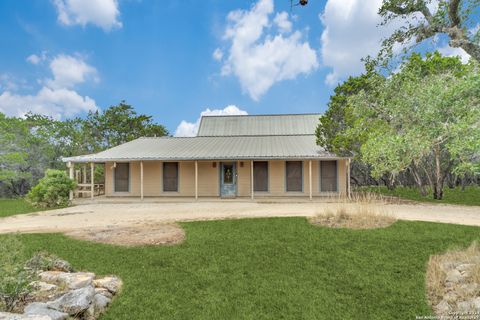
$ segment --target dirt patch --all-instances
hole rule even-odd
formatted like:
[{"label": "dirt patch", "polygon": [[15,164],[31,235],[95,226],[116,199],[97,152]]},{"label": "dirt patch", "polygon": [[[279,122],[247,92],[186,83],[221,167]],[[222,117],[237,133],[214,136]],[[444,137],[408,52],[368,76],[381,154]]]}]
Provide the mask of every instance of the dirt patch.
[{"label": "dirt patch", "polygon": [[124,246],[158,245],[170,245],[182,243],[185,238],[185,232],[179,225],[172,223],[150,223],[148,224],[140,224],[132,226],[110,226],[103,228],[97,228],[85,230],[77,230],[66,232],[66,235],[77,239]]},{"label": "dirt patch", "polygon": [[334,209],[326,209],[321,213],[309,219],[310,222],[315,225],[320,225],[333,228],[367,229],[382,228],[388,227],[396,221],[394,217],[378,210],[377,207],[370,204],[358,204],[351,206],[340,206]]},{"label": "dirt patch", "polygon": [[459,250],[452,250],[440,255],[431,256],[428,264],[426,278],[427,295],[430,305],[438,317],[450,317],[453,315],[460,315],[473,314],[480,315],[480,246],[477,242],[473,242],[471,246],[466,249]]}]

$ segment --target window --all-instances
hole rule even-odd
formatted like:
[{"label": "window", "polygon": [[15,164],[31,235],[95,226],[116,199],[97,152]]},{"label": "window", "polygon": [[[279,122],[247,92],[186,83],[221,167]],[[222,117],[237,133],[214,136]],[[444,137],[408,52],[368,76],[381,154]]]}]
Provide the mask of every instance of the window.
[{"label": "window", "polygon": [[114,169],[114,191],[117,192],[129,192],[129,176],[130,178],[129,169],[129,163],[117,163],[115,168]]},{"label": "window", "polygon": [[286,191],[291,192],[291,191],[302,192],[303,188],[302,189],[303,184],[302,169],[302,162],[300,161],[287,161],[286,164]]},{"label": "window", "polygon": [[336,192],[338,191],[337,186],[337,161],[321,161],[320,163],[321,173],[320,171],[321,183],[321,192]]},{"label": "window", "polygon": [[254,186],[254,191],[265,192],[269,191],[268,190],[268,162],[264,161],[254,162],[253,166]]},{"label": "window", "polygon": [[171,192],[175,192],[178,191],[178,162],[164,162],[163,165],[163,191]]}]

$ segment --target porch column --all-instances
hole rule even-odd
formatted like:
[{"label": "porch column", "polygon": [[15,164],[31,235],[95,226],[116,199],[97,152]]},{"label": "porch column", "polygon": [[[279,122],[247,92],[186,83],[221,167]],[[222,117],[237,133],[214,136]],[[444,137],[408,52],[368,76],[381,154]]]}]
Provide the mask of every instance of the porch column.
[{"label": "porch column", "polygon": [[195,200],[198,200],[198,161],[195,161]]},{"label": "porch column", "polygon": [[[67,166],[69,169],[69,178],[73,180],[74,178],[74,163],[72,162],[68,162]],[[72,201],[74,196],[74,192],[75,191],[71,190],[69,192],[69,200]]]},{"label": "porch column", "polygon": [[143,161],[140,161],[140,196],[142,201],[144,198],[144,181],[143,183],[144,178]]},{"label": "porch column", "polygon": [[95,165],[92,161],[90,165],[91,167],[91,199],[95,198],[94,197],[94,173]]},{"label": "porch column", "polygon": [[82,183],[85,184],[87,183],[87,165],[85,164],[83,164],[83,169],[82,167],[83,175]]},{"label": "porch column", "polygon": [[251,200],[254,200],[254,163],[252,159],[250,168],[251,170]]},{"label": "porch column", "polygon": [[351,171],[351,159],[349,158],[347,162],[347,190],[348,198],[351,198],[351,185],[350,181]]},{"label": "porch column", "polygon": [[312,162],[313,161],[309,160],[309,199],[312,200]]}]

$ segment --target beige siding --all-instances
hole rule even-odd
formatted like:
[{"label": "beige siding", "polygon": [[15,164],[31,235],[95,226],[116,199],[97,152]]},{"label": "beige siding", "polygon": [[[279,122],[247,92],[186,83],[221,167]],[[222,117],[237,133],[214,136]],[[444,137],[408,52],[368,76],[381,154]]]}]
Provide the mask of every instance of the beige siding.
[{"label": "beige siding", "polygon": [[[195,166],[194,161],[187,161],[179,162],[179,192],[163,192],[162,173],[163,165],[161,161],[144,161],[144,196],[148,197],[163,196],[171,196],[194,197],[195,193]],[[309,196],[309,160],[303,161],[303,192],[286,192],[285,181],[285,161],[281,160],[269,161],[269,192],[256,192],[255,197],[282,196]],[[198,193],[200,197],[217,197],[221,194],[219,188],[220,180],[220,162],[214,167],[212,161],[198,161]],[[105,187],[107,196],[140,196],[140,162],[130,162],[130,191],[126,193],[115,193],[113,189],[113,162],[106,162],[105,167]],[[251,160],[239,160],[237,164],[237,196],[242,197],[251,197]],[[312,159],[312,196],[329,195],[320,191],[320,161]],[[346,160],[337,160],[339,194],[346,195],[346,176]]]}]

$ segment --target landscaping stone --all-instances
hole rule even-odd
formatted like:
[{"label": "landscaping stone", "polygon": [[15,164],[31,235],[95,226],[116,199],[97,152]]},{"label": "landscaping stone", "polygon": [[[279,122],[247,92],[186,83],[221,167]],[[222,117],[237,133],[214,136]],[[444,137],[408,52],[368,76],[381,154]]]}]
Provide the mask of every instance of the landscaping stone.
[{"label": "landscaping stone", "polygon": [[105,288],[106,289],[110,292],[114,294],[117,293],[117,292],[122,285],[122,283],[120,279],[116,277],[112,276],[108,276],[100,279],[95,279],[94,282],[95,287]]},{"label": "landscaping stone", "polygon": [[95,309],[95,312],[99,314],[102,313],[106,310],[106,307],[110,304],[111,300],[111,299],[108,298],[101,294],[97,294],[94,296],[94,300],[93,304]]},{"label": "landscaping stone", "polygon": [[95,288],[95,294],[100,294],[110,299],[113,297],[112,293],[106,289],[104,288]]},{"label": "landscaping stone", "polygon": [[53,320],[64,320],[68,318],[69,314],[52,309],[48,308],[47,303],[35,302],[26,306],[24,310],[24,314],[29,315],[41,315],[48,316]]},{"label": "landscaping stone", "polygon": [[50,293],[56,291],[58,288],[58,286],[54,284],[47,283],[42,281],[35,281],[30,284],[35,291],[39,293]]},{"label": "landscaping stone", "polygon": [[39,276],[42,281],[52,284],[55,284],[61,286],[65,286],[71,289],[77,289],[85,287],[91,285],[95,276],[95,274],[87,272],[82,272],[70,273],[59,271],[46,271],[40,273]]},{"label": "landscaping stone", "polygon": [[463,280],[463,277],[459,270],[455,269],[453,269],[447,273],[446,282],[458,283],[462,281],[460,280]]},{"label": "landscaping stone", "polygon": [[88,286],[83,288],[77,289],[70,291],[54,301],[47,303],[48,307],[55,309],[59,311],[69,313],[67,314],[73,315],[78,314],[88,309],[92,302],[95,292],[94,288],[92,286]]},{"label": "landscaping stone", "polygon": [[52,318],[48,316],[44,315],[29,315],[19,314],[4,312],[0,312],[0,320],[52,320]]}]

